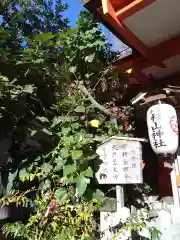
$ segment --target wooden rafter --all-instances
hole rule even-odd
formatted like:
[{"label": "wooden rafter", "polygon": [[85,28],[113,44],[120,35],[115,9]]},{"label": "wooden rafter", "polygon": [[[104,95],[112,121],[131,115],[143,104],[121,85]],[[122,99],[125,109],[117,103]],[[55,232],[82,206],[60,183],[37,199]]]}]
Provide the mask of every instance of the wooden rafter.
[{"label": "wooden rafter", "polygon": [[143,9],[151,4],[157,0],[136,0],[126,6],[122,8],[118,11],[117,10],[116,14],[119,20],[121,20],[121,21],[130,16]]},{"label": "wooden rafter", "polygon": [[165,65],[152,55],[151,49],[150,49],[141,42],[121,21],[120,22],[113,7],[110,1],[111,0],[102,0],[102,7],[98,9],[98,10],[102,17],[103,18],[121,35],[136,49],[147,59],[151,62],[160,67],[165,67]]},{"label": "wooden rafter", "polygon": [[[167,59],[180,54],[180,36],[165,42],[156,47],[152,48],[152,52],[155,58],[157,58],[162,62]],[[143,56],[141,56],[134,59],[126,61],[125,57],[124,59],[117,60],[115,64],[115,68],[119,71],[124,71],[130,68],[132,68],[140,71],[153,65],[153,63]]]}]

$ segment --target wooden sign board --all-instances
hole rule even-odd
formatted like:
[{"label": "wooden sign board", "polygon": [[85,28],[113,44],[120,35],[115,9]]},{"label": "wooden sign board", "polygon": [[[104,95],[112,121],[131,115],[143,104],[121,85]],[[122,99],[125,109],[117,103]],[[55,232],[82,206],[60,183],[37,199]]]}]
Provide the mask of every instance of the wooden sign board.
[{"label": "wooden sign board", "polygon": [[100,145],[97,149],[97,153],[102,161],[96,174],[97,179],[99,184],[137,184],[143,182],[142,175],[142,148],[140,140],[135,138],[119,138],[113,137],[108,140]]},{"label": "wooden sign board", "polygon": [[[130,216],[130,212],[129,209],[124,209],[120,210],[122,211],[112,213],[110,212],[101,212],[100,215],[100,230],[101,228],[100,240],[111,240],[115,237],[116,240],[126,240],[130,239],[131,233],[128,231],[124,231],[120,233],[122,234],[116,234],[118,233],[119,225],[120,221],[121,223],[121,217],[122,215],[124,219],[126,219]],[[128,216],[127,214],[127,210],[128,210]]]},{"label": "wooden sign board", "polygon": [[103,240],[107,240],[112,239],[116,232],[114,231],[113,227],[115,227],[118,223],[118,221],[115,225],[116,215],[116,211],[115,213],[105,212],[100,212],[100,224],[101,234],[100,239]]}]

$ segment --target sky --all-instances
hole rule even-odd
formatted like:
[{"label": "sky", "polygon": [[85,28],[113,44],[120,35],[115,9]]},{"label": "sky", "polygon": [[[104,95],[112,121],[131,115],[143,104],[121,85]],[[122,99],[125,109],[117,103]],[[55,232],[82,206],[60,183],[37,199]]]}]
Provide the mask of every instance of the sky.
[{"label": "sky", "polygon": [[78,19],[79,12],[84,9],[82,4],[81,1],[82,0],[62,0],[62,2],[67,2],[69,6],[68,10],[66,12],[67,17],[70,19],[70,24],[71,26],[75,26],[76,22]]},{"label": "sky", "polygon": [[[62,3],[68,3],[69,7],[65,14],[70,21],[70,25],[74,28],[78,19],[79,12],[82,10],[84,10],[84,8],[81,2],[81,0],[62,0]],[[123,50],[127,48],[124,44],[111,33],[102,25],[101,26],[102,30],[109,41],[112,45],[112,49],[117,50]]]}]

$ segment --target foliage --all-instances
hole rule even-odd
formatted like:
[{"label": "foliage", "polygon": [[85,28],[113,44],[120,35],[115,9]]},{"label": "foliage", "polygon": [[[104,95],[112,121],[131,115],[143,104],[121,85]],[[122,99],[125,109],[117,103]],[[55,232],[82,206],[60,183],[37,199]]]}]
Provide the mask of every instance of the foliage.
[{"label": "foliage", "polygon": [[[95,105],[85,95],[80,86],[85,86],[92,97],[96,98],[96,89],[102,89],[102,85],[116,80],[118,76],[113,74],[108,66],[112,58],[109,47],[97,24],[88,13],[82,12],[76,29],[69,29],[65,20],[61,18],[60,14],[66,7],[57,2],[54,12],[53,7],[53,1],[35,1],[5,1],[1,5],[1,12],[2,20],[0,31],[1,36],[0,45],[0,74],[0,105],[0,114],[1,138],[10,140],[7,157],[4,162],[3,173],[5,181],[0,204],[13,206],[14,202],[19,209],[29,209],[31,214],[24,217],[22,221],[18,219],[13,223],[6,224],[3,228],[4,232],[15,237],[22,237],[26,239],[85,239],[93,237],[97,230],[95,215],[96,210],[100,207],[104,199],[104,193],[98,189],[93,179],[94,175],[94,162],[98,160],[95,152],[98,143],[110,136],[122,134],[122,121],[118,127],[112,124],[108,116]],[[98,120],[99,125],[95,128],[89,124],[92,119]]]},{"label": "foliage", "polygon": [[[20,222],[16,222],[15,224],[9,224],[5,225],[4,229],[8,234],[9,232],[15,236],[21,237],[22,235],[26,239],[58,239],[56,240],[63,239],[74,239],[79,238],[84,239],[84,235],[88,236],[88,232],[95,228],[96,231],[96,225],[94,221],[93,215],[95,207],[94,207],[92,202],[78,204],[73,206],[68,204],[67,202],[61,205],[61,208],[54,214],[49,214],[48,217],[42,217],[44,208],[47,206],[47,201],[41,201],[42,205],[41,210],[37,211],[35,215],[32,215],[29,219],[28,224],[25,225]],[[38,227],[36,226],[38,223]]]},{"label": "foliage", "polygon": [[145,230],[146,239],[156,240],[160,240],[160,238],[161,234],[159,230],[152,226],[151,225],[153,218],[151,217],[150,216],[148,209],[144,208],[140,208],[142,209],[138,209],[136,213],[134,214],[122,224],[122,226],[115,235],[113,239],[116,240],[123,232],[128,231],[132,232],[136,232],[141,236],[143,236],[142,231]]},{"label": "foliage", "polygon": [[[51,0],[47,1],[41,0],[14,0],[8,1],[10,0],[5,0],[0,2],[0,13],[3,19],[2,26],[6,29],[10,30],[13,34],[17,33],[19,37],[31,36],[35,33],[39,33],[58,32],[62,28],[67,27],[68,21],[67,19],[63,19],[61,13],[68,8],[67,4],[62,4],[60,0],[53,1]],[[16,39],[15,35],[13,35],[12,38]]]}]

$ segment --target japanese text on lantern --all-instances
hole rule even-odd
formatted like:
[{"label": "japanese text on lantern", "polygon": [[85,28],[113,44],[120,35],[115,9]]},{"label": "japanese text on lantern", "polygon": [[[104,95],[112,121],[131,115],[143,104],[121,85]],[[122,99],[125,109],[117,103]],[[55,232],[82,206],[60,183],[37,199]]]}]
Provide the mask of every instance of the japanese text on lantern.
[{"label": "japanese text on lantern", "polygon": [[178,117],[175,116],[171,117],[169,124],[170,124],[170,127],[175,134],[178,135],[178,123],[177,118]]},{"label": "japanese text on lantern", "polygon": [[152,132],[153,144],[155,148],[158,148],[163,146],[167,146],[163,139],[164,132],[163,132],[161,124],[161,116],[159,108],[156,108],[156,110],[151,110],[150,114],[151,126]]},{"label": "japanese text on lantern", "polygon": [[141,159],[142,161],[141,145],[138,141],[116,140],[113,139],[106,143],[99,146],[97,153],[98,153],[102,162],[99,167],[99,169],[96,174],[97,181],[101,184],[124,184],[141,183],[142,181],[142,176]]}]

